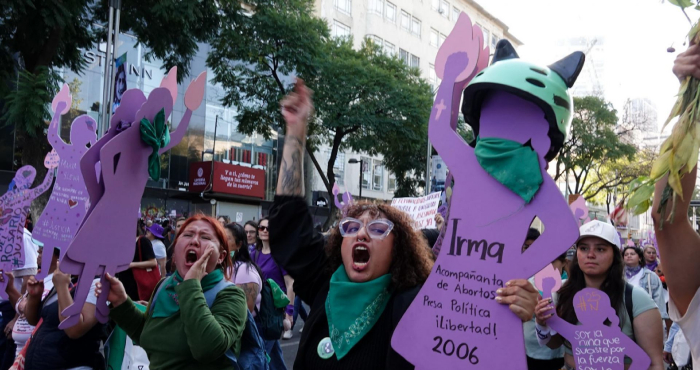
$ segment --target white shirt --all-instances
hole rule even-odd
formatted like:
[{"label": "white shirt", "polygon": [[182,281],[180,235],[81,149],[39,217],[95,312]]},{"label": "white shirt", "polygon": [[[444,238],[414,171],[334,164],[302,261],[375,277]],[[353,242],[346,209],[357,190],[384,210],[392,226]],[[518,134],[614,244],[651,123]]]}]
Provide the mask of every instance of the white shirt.
[{"label": "white shirt", "polygon": [[685,316],[681,316],[672,299],[669,300],[669,314],[672,320],[679,325],[685,336],[691,351],[694,366],[700,365],[700,289],[698,289],[687,309]]},{"label": "white shirt", "polygon": [[644,276],[644,268],[641,268],[639,272],[632,277],[628,279],[626,281],[632,285],[640,287],[640,284],[642,276]]},{"label": "white shirt", "polygon": [[38,255],[38,251],[39,247],[34,242],[32,239],[32,233],[25,228],[24,231],[23,238],[25,261],[24,265],[21,269],[32,268],[38,268],[38,261],[37,263]]},{"label": "white shirt", "polygon": [[163,259],[167,257],[167,253],[166,248],[163,242],[157,239],[155,239],[151,241],[154,253],[156,257],[156,259]]}]

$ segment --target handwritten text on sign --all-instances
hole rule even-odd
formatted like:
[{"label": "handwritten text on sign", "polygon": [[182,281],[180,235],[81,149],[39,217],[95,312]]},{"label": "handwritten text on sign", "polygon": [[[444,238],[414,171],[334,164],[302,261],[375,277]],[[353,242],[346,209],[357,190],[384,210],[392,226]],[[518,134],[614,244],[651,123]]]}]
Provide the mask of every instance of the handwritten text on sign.
[{"label": "handwritten text on sign", "polygon": [[416,222],[416,228],[434,228],[436,227],[434,219],[440,200],[440,192],[435,192],[423,197],[411,198],[394,198],[391,204],[393,207],[405,212]]}]

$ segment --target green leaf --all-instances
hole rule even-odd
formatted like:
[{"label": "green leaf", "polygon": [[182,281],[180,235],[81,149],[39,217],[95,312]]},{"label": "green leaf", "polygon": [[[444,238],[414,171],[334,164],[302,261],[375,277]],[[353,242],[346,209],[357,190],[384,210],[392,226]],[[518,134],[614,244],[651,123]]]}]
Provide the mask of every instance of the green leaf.
[{"label": "green leaf", "polygon": [[693,6],[693,4],[691,0],[669,0],[670,3],[677,6],[684,8],[686,8],[692,6]]},{"label": "green leaf", "polygon": [[653,183],[648,183],[640,186],[636,189],[634,191],[628,202],[629,207],[636,207],[642,204],[650,199],[654,192],[654,187]]}]

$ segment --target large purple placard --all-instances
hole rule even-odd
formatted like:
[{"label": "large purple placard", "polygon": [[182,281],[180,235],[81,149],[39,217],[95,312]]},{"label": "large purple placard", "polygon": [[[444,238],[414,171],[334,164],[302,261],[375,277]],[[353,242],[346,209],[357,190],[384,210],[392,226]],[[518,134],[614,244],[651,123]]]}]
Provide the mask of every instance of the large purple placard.
[{"label": "large purple placard", "polygon": [[[138,216],[132,210],[138,209],[149,174],[149,157],[155,149],[143,142],[140,127],[144,118],[152,124],[159,112],[164,111],[166,121],[170,115],[174,104],[173,97],[177,96],[177,84],[169,82],[177,71],[172,69],[159,88],[154,89],[147,98],[137,89],[127,90],[111,121],[110,131],[87,151],[81,161],[81,167],[90,197],[90,210],[61,261],[60,267],[62,271],[79,276],[73,305],[66,308],[61,314],[67,318],[58,326],[64,329],[77,323],[95,275],[102,275],[101,281],[104,290],[109,290],[109,283],[104,277],[104,272],[113,275],[128,268],[133,258],[135,245],[134,240]],[[206,72],[202,72],[190,85],[185,93],[185,105],[187,109],[175,131],[171,133],[169,142],[158,148],[159,156],[179,143],[187,130],[193,111],[197,109],[202,101],[206,79]],[[100,322],[107,322],[109,310],[106,303],[106,293],[97,299],[96,316]],[[99,161],[101,168],[99,181],[96,172],[96,165]],[[105,226],[114,231],[105,237]]]},{"label": "large purple placard", "polygon": [[[35,179],[36,171],[34,167],[27,165],[18,169],[6,193],[0,199],[0,268],[3,272],[22,268],[25,264],[25,253],[23,239],[24,227],[31,204],[34,199],[49,189],[54,178],[54,168],[49,168],[43,182],[35,188],[30,188]],[[7,298],[5,288],[7,279],[0,283],[0,297]],[[47,157],[46,163],[50,162]]]},{"label": "large purple placard", "polygon": [[[538,163],[544,181],[533,199],[528,204],[517,194],[511,191],[486,172],[477,161],[474,150],[452,129],[459,113],[460,81],[471,74],[464,71],[480,56],[482,37],[478,27],[473,25],[466,15],[462,13],[455,28],[444,43],[439,53],[447,53],[447,58],[437,58],[436,63],[443,61],[444,72],[429,123],[430,140],[454,176],[455,186],[450,200],[449,219],[441,251],[430,275],[417,296],[402,318],[392,337],[392,347],[418,369],[523,369],[527,368],[521,320],[509,308],[496,302],[496,291],[510,280],[530,277],[566,250],[578,237],[578,227],[567,204],[555,183],[546,173],[544,156],[550,148],[549,125],[539,105],[504,91],[493,92],[484,99],[480,114],[480,137],[508,139],[525,145],[528,141],[538,156]],[[535,216],[543,222],[546,231],[524,252],[520,252],[528,230]]]},{"label": "large purple placard", "polygon": [[48,140],[53,149],[50,155],[53,161],[57,160],[58,169],[54,186],[48,202],[33,231],[33,238],[43,244],[42,270],[36,276],[37,280],[41,280],[47,275],[54,248],[59,248],[62,256],[82,222],[87,210],[88,195],[79,165],[80,159],[90,146],[95,145],[97,124],[94,119],[87,115],[81,115],[72,122],[70,134],[70,143],[65,143],[59,134],[61,115],[65,114],[71,106],[71,97],[68,85],[64,84],[61,90],[54,98],[52,104],[54,115],[47,132]]}]

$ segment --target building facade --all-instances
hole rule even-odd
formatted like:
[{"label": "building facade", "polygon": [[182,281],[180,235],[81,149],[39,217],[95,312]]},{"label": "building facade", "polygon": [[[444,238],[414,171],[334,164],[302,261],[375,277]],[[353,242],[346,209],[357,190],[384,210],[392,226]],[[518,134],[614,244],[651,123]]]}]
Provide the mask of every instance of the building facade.
[{"label": "building facade", "polygon": [[[493,50],[499,39],[506,38],[517,48],[523,43],[512,35],[505,24],[474,1],[470,0],[315,0],[316,15],[326,20],[331,30],[331,35],[337,37],[352,36],[355,48],[359,48],[365,39],[370,39],[388,54],[397,55],[407,64],[420,70],[421,74],[430,84],[436,90],[440,82],[435,72],[434,61],[440,46],[454,26],[461,12],[465,12],[473,22],[480,26],[484,34],[485,43]],[[343,191],[349,191],[356,197],[360,195],[360,178],[362,178],[362,197],[379,201],[390,201],[396,188],[396,177],[386,171],[382,156],[372,156],[348,151],[343,153],[338,153],[334,166],[337,181]],[[319,199],[326,200],[328,195],[319,174],[315,173],[312,183],[314,200]],[[331,147],[321,146],[316,154],[316,158],[323,159],[328,163]],[[358,162],[362,159],[362,170],[359,163],[347,163],[352,159]]]}]

